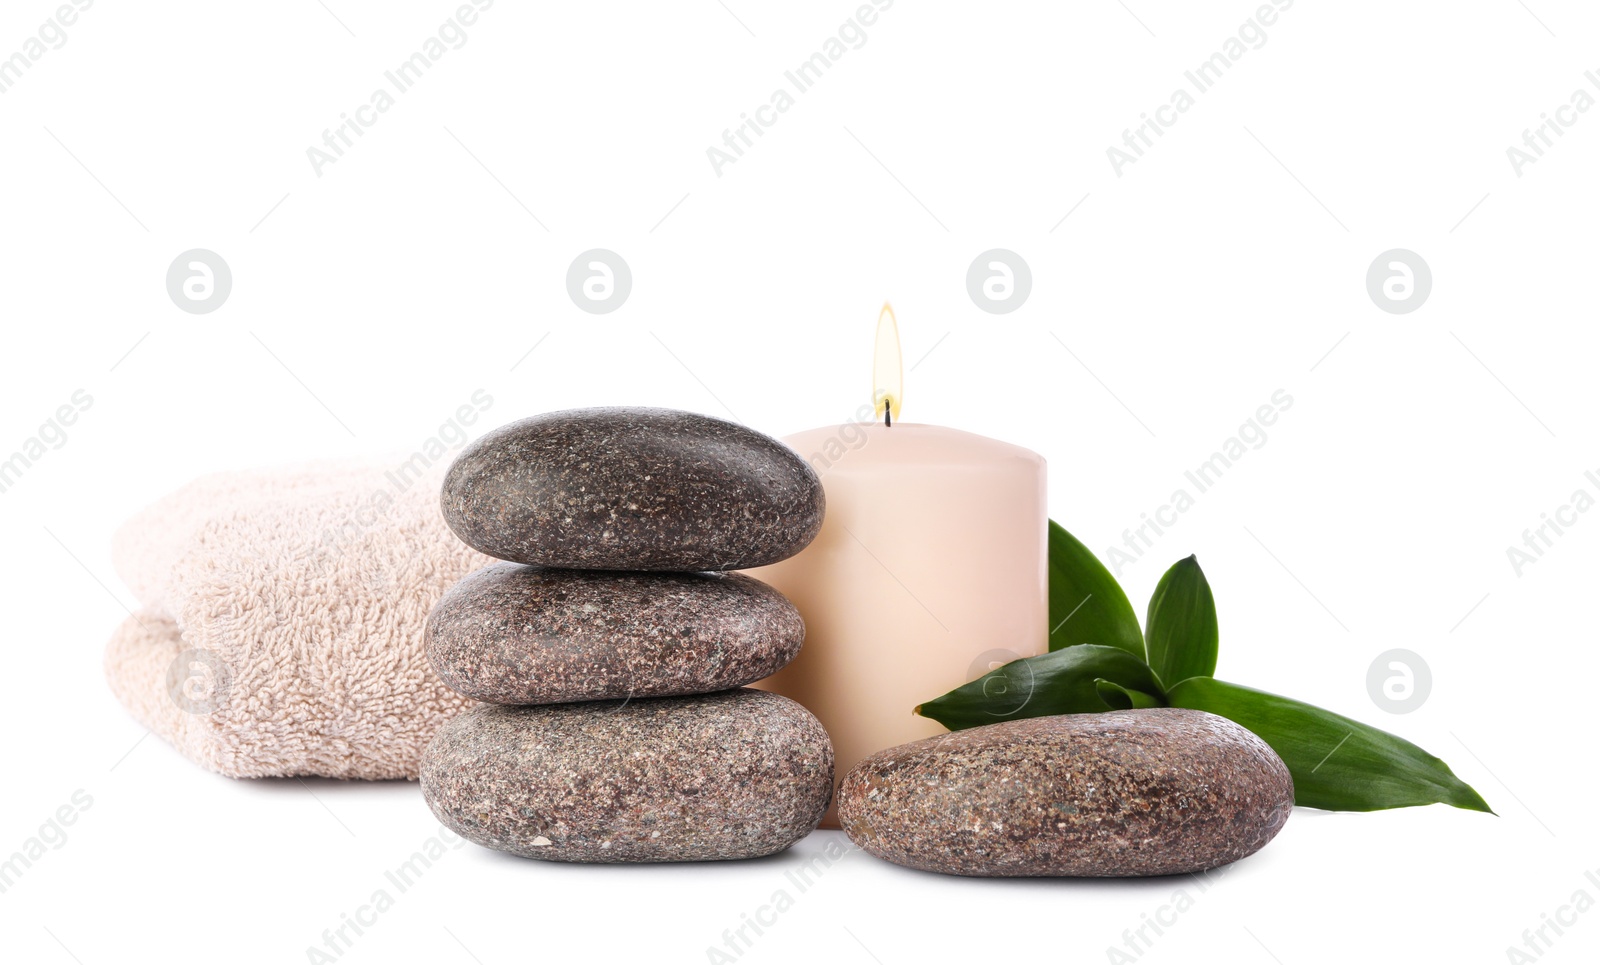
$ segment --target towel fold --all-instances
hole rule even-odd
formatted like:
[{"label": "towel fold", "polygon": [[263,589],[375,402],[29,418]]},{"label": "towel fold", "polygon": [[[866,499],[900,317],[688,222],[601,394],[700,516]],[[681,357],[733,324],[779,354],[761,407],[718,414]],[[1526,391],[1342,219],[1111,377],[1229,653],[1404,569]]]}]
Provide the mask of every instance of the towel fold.
[{"label": "towel fold", "polygon": [[447,459],[423,469],[413,462],[339,462],[276,470],[222,473],[201,478],[158,502],[125,524],[113,539],[115,568],[141,604],[138,612],[119,627],[106,650],[105,667],[112,691],[138,720],[192,760],[231,777],[312,775],[361,779],[416,778],[422,750],[438,727],[471,702],[449,690],[431,669],[424,652],[423,631],[427,614],[449,586],[490,560],[459,542],[438,512],[439,486]]}]

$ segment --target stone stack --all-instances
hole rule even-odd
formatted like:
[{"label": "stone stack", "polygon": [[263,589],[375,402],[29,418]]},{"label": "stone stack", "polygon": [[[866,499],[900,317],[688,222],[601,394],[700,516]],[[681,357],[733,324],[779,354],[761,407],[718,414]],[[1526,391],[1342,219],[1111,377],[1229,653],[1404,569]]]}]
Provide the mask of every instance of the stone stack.
[{"label": "stone stack", "polygon": [[468,576],[445,595],[428,620],[426,651],[449,687],[482,702],[444,725],[424,755],[420,779],[429,806],[445,825],[480,845],[533,858],[572,862],[677,861],[749,858],[779,852],[817,827],[832,792],[833,752],[827,733],[808,711],[784,697],[742,686],[771,675],[794,658],[803,642],[804,625],[796,608],[775,589],[732,570],[774,563],[802,550],[821,529],[823,490],[812,468],[784,444],[738,425],[685,412],[638,408],[603,408],[550,413],[497,429],[463,451],[444,481],[441,509],[452,530],[470,546],[503,560]]}]

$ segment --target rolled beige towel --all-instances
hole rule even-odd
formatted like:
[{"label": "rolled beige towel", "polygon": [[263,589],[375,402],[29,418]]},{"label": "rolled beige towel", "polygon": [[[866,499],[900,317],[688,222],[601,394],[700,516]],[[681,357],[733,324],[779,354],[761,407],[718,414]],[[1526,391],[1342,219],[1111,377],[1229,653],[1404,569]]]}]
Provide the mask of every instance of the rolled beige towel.
[{"label": "rolled beige towel", "polygon": [[438,510],[439,485],[448,458],[426,467],[399,460],[315,464],[291,469],[223,473],[204,477],[164,498],[126,523],[113,540],[115,568],[140,602],[139,612],[115,631],[104,662],[112,691],[140,722],[198,764],[232,777],[312,775],[360,779],[416,778],[422,750],[439,726],[471,702],[446,688],[428,663],[422,642],[426,615],[449,586],[491,560],[464,545],[449,531]]}]

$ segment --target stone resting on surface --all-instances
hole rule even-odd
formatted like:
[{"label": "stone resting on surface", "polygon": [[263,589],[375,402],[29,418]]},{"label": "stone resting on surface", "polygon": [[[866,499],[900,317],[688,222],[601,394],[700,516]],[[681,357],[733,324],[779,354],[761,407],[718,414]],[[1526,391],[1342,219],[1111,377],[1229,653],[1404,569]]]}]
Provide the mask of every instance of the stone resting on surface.
[{"label": "stone resting on surface", "polygon": [[643,862],[721,860],[756,857],[781,851],[812,831],[820,821],[832,789],[833,747],[818,721],[796,703],[763,691],[743,689],[690,697],[518,707],[479,705],[442,728],[424,760],[421,782],[429,805],[443,824],[478,844],[527,857],[566,862]]},{"label": "stone resting on surface", "polygon": [[1155,708],[1013,720],[932,737],[880,752],[855,766],[840,785],[840,821],[853,842],[882,859],[916,869],[972,876],[1146,876],[1196,872],[1239,860],[1259,850],[1279,832],[1293,807],[1293,784],[1286,766],[1273,750],[1245,728],[1210,713],[1174,708]]}]

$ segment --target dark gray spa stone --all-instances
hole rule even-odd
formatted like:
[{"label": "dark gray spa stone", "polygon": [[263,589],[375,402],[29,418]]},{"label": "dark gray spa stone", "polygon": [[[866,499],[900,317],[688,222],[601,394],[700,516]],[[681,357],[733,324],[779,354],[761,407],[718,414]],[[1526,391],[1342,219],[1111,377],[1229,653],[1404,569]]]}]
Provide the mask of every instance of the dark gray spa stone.
[{"label": "dark gray spa stone", "polygon": [[800,552],[819,532],[824,512],[823,490],[815,472],[797,453],[777,440],[731,422],[677,410],[616,407],[570,410],[543,414],[496,429],[465,448],[446,474],[441,501],[444,518],[460,539],[488,555],[517,562],[570,568],[691,571],[740,569],[774,563]]},{"label": "dark gray spa stone", "polygon": [[833,750],[821,723],[797,703],[769,692],[741,689],[693,697],[647,699],[609,705],[588,703],[519,707],[477,704],[443,726],[423,755],[420,778],[426,802],[444,826],[483,846],[531,858],[570,862],[655,862],[742,859],[777,853],[817,828],[832,791]]},{"label": "dark gray spa stone", "polygon": [[743,574],[561,570],[499,562],[479,570],[450,588],[429,616],[425,635],[428,658],[447,686],[471,698],[502,704],[533,704],[706,693],[741,686],[774,674],[799,653],[805,628],[798,610],[774,588]]},{"label": "dark gray spa stone", "polygon": [[879,858],[916,869],[971,876],[1146,876],[1194,872],[1230,863],[1255,852],[1275,836],[1291,812],[1294,788],[1287,768],[1272,749],[1243,726],[1204,712],[1169,707],[1008,721],[921,740],[874,754],[852,769],[840,786],[839,819],[852,841]]}]

